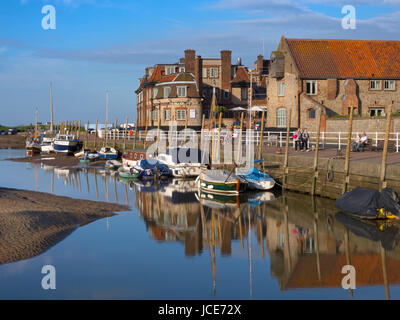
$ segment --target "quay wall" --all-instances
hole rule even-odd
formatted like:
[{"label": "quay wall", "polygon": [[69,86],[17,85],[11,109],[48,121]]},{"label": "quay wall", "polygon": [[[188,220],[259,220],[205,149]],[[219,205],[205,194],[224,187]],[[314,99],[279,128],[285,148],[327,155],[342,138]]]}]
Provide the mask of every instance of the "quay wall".
[{"label": "quay wall", "polygon": [[[345,160],[341,159],[324,158],[320,158],[318,162],[318,178],[317,176],[315,195],[332,199],[336,199],[342,195],[343,187],[346,179],[344,170]],[[293,191],[305,193],[311,193],[312,183],[314,175],[313,165],[314,161],[313,157],[289,156],[286,189]],[[380,181],[379,177],[380,173],[380,164],[365,162],[350,161],[349,182],[347,192],[357,187],[363,187],[378,190]],[[265,170],[282,185],[284,173],[283,162],[284,164],[284,155],[280,154],[263,153],[263,158],[265,162]],[[393,188],[396,192],[400,194],[400,166],[394,165],[387,165],[386,170],[386,179],[387,187]]]}]

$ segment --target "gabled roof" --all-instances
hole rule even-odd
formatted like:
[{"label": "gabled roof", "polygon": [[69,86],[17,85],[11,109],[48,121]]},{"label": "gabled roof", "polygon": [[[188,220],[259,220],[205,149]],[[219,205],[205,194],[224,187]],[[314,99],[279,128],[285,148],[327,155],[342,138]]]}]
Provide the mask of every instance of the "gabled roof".
[{"label": "gabled roof", "polygon": [[233,78],[231,82],[234,83],[245,82],[249,82],[250,80],[249,74],[246,67],[242,66],[238,66],[235,77]]},{"label": "gabled roof", "polygon": [[315,79],[327,79],[331,78],[342,79],[347,78],[364,79],[400,79],[400,41],[353,40],[332,40],[310,39],[286,39],[289,48],[298,68],[302,78]]}]

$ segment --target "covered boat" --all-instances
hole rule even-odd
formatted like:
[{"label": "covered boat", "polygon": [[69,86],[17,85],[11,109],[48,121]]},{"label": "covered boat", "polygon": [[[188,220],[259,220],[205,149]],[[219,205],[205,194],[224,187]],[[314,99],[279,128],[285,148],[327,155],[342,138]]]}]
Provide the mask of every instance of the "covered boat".
[{"label": "covered boat", "polygon": [[345,193],[335,201],[336,207],[340,209],[343,212],[362,219],[375,219],[398,218],[400,213],[400,207],[398,195],[392,188],[386,188],[379,192],[374,190],[358,187],[351,191]]},{"label": "covered boat", "polygon": [[143,159],[145,160],[140,160],[134,168],[140,173],[140,177],[145,179],[148,178],[161,178],[168,177],[169,175],[169,170],[167,166],[158,161],[154,159]]},{"label": "covered boat", "polygon": [[238,176],[231,171],[225,170],[208,170],[199,174],[200,188],[201,190],[213,193],[220,194],[229,194],[234,195],[238,194],[247,190],[248,183],[243,179]]},{"label": "covered boat", "polygon": [[253,167],[254,168],[247,169],[237,168],[236,171],[236,175],[248,182],[248,189],[253,190],[268,190],[272,189],[275,185],[275,180],[266,173],[259,170]]}]

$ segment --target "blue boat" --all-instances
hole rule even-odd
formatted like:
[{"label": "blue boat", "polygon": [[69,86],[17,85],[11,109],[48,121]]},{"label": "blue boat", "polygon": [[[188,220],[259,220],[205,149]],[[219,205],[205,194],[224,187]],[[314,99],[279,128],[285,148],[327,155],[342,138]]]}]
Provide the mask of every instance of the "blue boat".
[{"label": "blue boat", "polygon": [[145,160],[140,160],[135,168],[140,173],[140,177],[143,179],[154,178],[164,178],[169,176],[169,170],[168,166],[165,165],[156,160],[152,159],[143,159]]},{"label": "blue boat", "polygon": [[[240,177],[242,179],[246,181],[247,181],[249,190],[268,190],[272,189],[275,185],[275,180],[266,173],[257,169],[253,167],[249,169],[236,168],[236,175]],[[257,160],[253,162],[256,163],[263,161],[261,160]]]}]

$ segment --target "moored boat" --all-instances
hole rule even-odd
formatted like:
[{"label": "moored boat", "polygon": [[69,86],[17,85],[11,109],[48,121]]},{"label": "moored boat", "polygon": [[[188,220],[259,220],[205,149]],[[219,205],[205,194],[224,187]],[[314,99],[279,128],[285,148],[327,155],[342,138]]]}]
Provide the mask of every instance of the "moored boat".
[{"label": "moored boat", "polygon": [[110,147],[102,147],[98,153],[100,158],[108,160],[115,160],[119,158],[119,151],[114,148]]},{"label": "moored boat", "polygon": [[154,159],[151,160],[145,159],[144,160],[140,160],[134,168],[140,173],[140,178],[144,179],[161,178],[165,178],[169,176],[169,170],[167,166],[158,161]]},{"label": "moored boat", "polygon": [[54,151],[58,153],[72,153],[76,151],[78,147],[79,142],[74,135],[70,134],[57,134],[53,144],[54,146]]},{"label": "moored boat", "polygon": [[272,189],[275,185],[275,180],[266,173],[259,170],[253,167],[253,168],[248,169],[238,168],[236,170],[236,175],[242,179],[246,181],[247,181],[249,190],[268,190]]},{"label": "moored boat", "polygon": [[54,148],[53,144],[54,142],[54,138],[44,137],[40,146],[42,154],[43,153],[49,153],[54,152]]},{"label": "moored boat", "polygon": [[247,190],[248,183],[232,172],[227,170],[208,170],[199,174],[199,186],[201,190],[217,194],[227,194],[236,195]]}]

